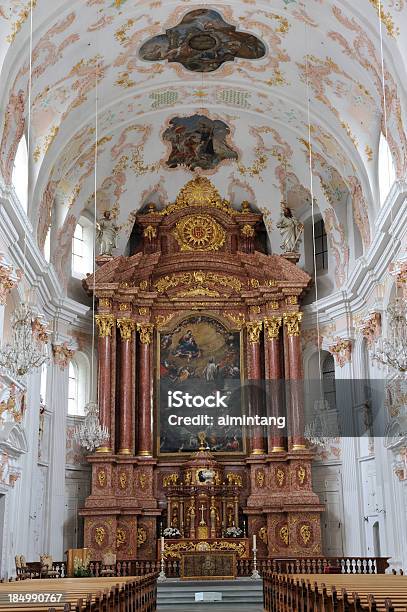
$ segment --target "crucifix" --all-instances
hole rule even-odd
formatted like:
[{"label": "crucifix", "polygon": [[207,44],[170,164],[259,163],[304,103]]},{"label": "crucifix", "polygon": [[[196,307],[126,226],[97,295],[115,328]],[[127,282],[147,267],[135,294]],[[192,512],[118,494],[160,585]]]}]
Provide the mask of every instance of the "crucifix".
[{"label": "crucifix", "polygon": [[206,523],[204,519],[204,510],[206,510],[206,508],[202,503],[202,505],[199,509],[201,512],[201,520],[199,524],[202,526],[205,526],[206,524]]}]

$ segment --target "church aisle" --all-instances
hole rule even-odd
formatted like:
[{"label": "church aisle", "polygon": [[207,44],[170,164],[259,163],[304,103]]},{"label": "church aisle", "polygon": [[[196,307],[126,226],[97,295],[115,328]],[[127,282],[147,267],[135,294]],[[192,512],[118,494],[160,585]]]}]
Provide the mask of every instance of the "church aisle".
[{"label": "church aisle", "polygon": [[[229,610],[241,608],[250,612],[257,612],[263,610],[263,594],[262,581],[255,581],[245,578],[234,580],[183,581],[174,579],[169,579],[163,583],[158,582],[157,608],[160,612],[165,611],[180,610],[184,611],[195,610]],[[203,592],[207,594],[212,593],[221,594],[222,601],[204,602],[195,602],[195,594]]]}]

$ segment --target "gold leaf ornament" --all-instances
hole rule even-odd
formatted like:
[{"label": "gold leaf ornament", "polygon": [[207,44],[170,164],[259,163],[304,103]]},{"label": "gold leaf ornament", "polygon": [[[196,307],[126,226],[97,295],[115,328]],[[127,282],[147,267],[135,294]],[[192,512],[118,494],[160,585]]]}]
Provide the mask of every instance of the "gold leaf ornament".
[{"label": "gold leaf ornament", "polygon": [[205,215],[193,215],[185,218],[178,222],[173,233],[182,252],[183,251],[217,251],[225,244],[226,235],[223,229],[212,217]]}]

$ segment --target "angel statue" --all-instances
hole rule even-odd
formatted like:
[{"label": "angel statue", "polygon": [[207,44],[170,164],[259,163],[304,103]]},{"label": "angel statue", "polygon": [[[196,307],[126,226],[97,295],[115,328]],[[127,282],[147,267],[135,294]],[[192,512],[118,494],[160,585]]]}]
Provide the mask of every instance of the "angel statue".
[{"label": "angel statue", "polygon": [[287,205],[283,203],[282,208],[282,212],[280,220],[277,224],[277,228],[279,228],[283,240],[281,247],[284,253],[294,253],[298,252],[304,230],[304,226],[293,214],[291,210]]},{"label": "angel statue", "polygon": [[101,219],[98,219],[96,229],[97,229],[96,236],[99,249],[99,255],[103,255],[112,256],[112,249],[117,247],[117,237],[119,228],[115,222],[115,215],[109,210],[105,210]]}]

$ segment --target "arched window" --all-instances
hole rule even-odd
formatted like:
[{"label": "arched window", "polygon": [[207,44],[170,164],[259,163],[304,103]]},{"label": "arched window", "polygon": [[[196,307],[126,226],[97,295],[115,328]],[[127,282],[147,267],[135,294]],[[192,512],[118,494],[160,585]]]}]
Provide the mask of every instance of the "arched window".
[{"label": "arched window", "polygon": [[40,402],[42,405],[46,405],[47,401],[47,379],[48,367],[46,363],[43,365],[41,369],[40,388]]},{"label": "arched window", "polygon": [[49,227],[44,244],[44,256],[46,261],[49,262],[50,262],[50,258],[51,254],[50,250],[51,250],[50,240],[50,236],[51,232]]},{"label": "arched window", "polygon": [[75,356],[71,361],[69,365],[68,380],[68,414],[72,416],[83,416],[85,413],[85,406],[89,399],[89,361],[85,354],[81,352],[76,352]]},{"label": "arched window", "polygon": [[68,415],[78,415],[78,369],[72,360],[69,365],[68,384]]},{"label": "arched window", "polygon": [[72,242],[72,275],[82,278],[88,273],[92,272],[93,268],[93,236],[91,223],[86,219],[81,217],[80,221],[76,226]]},{"label": "arched window", "polygon": [[379,146],[378,175],[379,180],[380,204],[383,205],[394,182],[396,177],[395,169],[390,149],[387,141],[384,135],[381,134]]},{"label": "arched window", "polygon": [[323,391],[324,395],[324,399],[328,402],[331,409],[336,409],[336,396],[335,373],[335,363],[333,355],[328,354],[323,361],[322,366]]},{"label": "arched window", "polygon": [[24,210],[27,211],[28,197],[28,156],[26,140],[24,134],[19,143],[15,157],[12,177],[12,181],[14,188],[16,194]]},{"label": "arched window", "polygon": [[315,258],[316,270],[319,271],[328,270],[328,256],[327,235],[326,233],[323,219],[320,219],[314,223],[314,231],[313,236],[315,243]]}]

